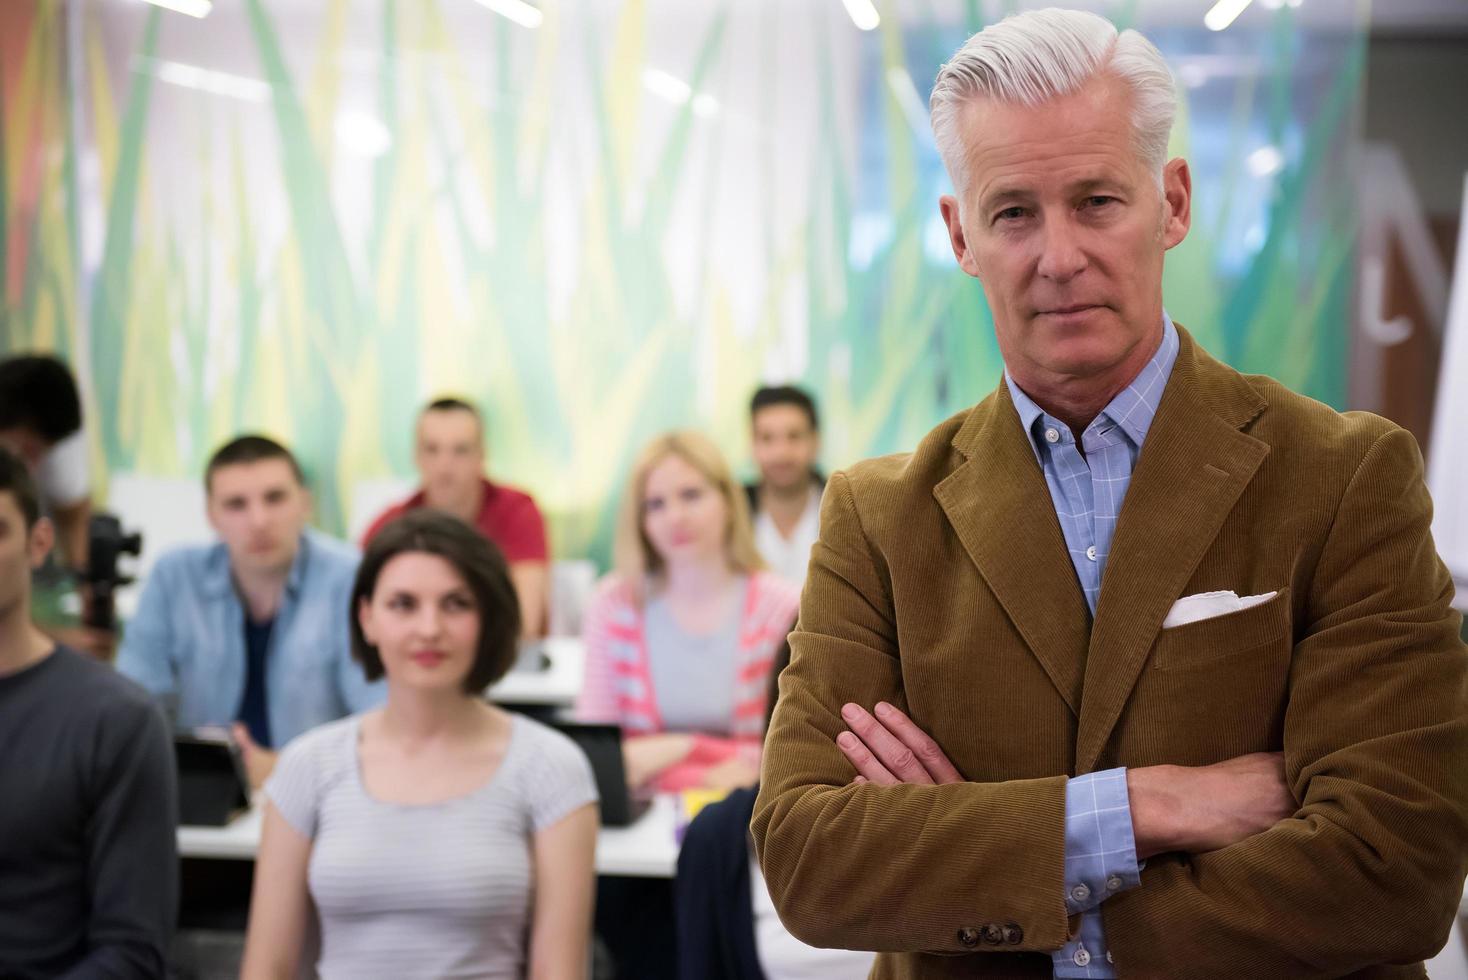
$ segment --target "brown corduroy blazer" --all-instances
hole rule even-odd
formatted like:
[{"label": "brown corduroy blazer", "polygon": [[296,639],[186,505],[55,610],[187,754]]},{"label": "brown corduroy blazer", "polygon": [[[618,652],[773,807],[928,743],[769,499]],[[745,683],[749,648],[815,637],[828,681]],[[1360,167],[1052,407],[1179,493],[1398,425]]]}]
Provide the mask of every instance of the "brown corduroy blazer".
[{"label": "brown corduroy blazer", "polygon": [[[1116,969],[1122,978],[1422,977],[1421,962],[1444,944],[1468,868],[1468,670],[1449,576],[1434,551],[1420,455],[1412,435],[1373,415],[1337,413],[1264,377],[1244,376],[1214,360],[1182,330],[1180,354],[1133,474],[1092,624],[1042,473],[1003,383],[984,402],[937,427],[913,453],[863,462],[831,479],[767,747],[752,830],[775,905],[793,934],[815,945],[881,950],[874,978],[1046,977],[1071,925],[1063,900],[1065,777],[1117,766],[1206,765],[1255,751],[1282,750],[1299,811],[1268,831],[1213,853],[1160,855],[1147,862],[1139,885],[1100,906]],[[853,771],[835,745],[843,703],[894,702],[937,740],[970,783],[941,787],[850,785]],[[1160,626],[1174,600],[1212,589],[1279,596],[1255,608],[1166,630]]]}]

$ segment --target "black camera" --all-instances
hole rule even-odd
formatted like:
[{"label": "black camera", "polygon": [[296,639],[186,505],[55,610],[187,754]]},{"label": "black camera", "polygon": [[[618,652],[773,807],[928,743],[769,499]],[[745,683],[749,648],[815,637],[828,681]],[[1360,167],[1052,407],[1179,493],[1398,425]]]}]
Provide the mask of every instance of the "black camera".
[{"label": "black camera", "polygon": [[132,582],[133,578],[119,574],[118,561],[124,555],[139,556],[142,549],[142,536],[140,532],[126,533],[119,518],[111,514],[99,513],[91,516],[89,530],[88,564],[80,580],[88,587],[89,599],[84,605],[83,620],[86,626],[110,631],[116,628],[114,595],[117,587]]}]

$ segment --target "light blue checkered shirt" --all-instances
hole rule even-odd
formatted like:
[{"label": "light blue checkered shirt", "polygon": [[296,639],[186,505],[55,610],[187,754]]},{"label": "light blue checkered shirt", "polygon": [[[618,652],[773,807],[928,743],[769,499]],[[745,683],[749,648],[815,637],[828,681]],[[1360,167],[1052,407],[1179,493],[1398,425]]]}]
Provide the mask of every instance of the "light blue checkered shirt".
[{"label": "light blue checkered shirt", "polygon": [[[1118,393],[1082,433],[1083,456],[1069,427],[1047,414],[1005,374],[1010,394],[1042,469],[1080,586],[1094,617],[1106,562],[1131,476],[1180,347],[1176,328],[1164,312],[1163,339],[1158,351],[1126,389]],[[1066,788],[1065,901],[1069,913],[1082,915],[1076,936],[1052,956],[1054,977],[1116,978],[1098,907],[1105,899],[1140,883],[1124,767],[1071,778]]]}]

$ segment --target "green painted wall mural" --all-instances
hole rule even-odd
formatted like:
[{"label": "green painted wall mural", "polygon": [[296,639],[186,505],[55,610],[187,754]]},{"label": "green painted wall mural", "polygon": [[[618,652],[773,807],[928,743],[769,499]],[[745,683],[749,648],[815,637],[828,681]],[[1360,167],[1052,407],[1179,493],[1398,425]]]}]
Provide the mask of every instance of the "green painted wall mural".
[{"label": "green painted wall mural", "polygon": [[[911,447],[932,424],[987,394],[1001,370],[981,289],[954,266],[935,201],[948,187],[925,123],[926,94],[939,64],[968,34],[1020,5],[977,1],[884,4],[878,30],[857,32],[838,0],[546,0],[541,26],[528,30],[469,0],[219,0],[203,21],[118,0],[26,0],[0,6],[0,261],[4,274],[0,348],[66,351],[86,381],[96,462],[107,470],[194,476],[215,445],[241,429],[267,430],[297,448],[316,488],[320,524],[342,533],[358,481],[409,473],[412,413],[434,393],[467,394],[487,409],[492,473],[535,493],[548,513],[557,554],[606,556],[613,504],[630,457],[650,435],[677,424],[705,427],[744,465],[746,396],[760,380],[797,380],[817,391],[825,414],[827,465]],[[1219,355],[1339,406],[1343,400],[1355,212],[1350,168],[1365,47],[1360,21],[1310,33],[1285,2],[1259,26],[1213,34],[1166,2],[1102,4],[1115,22],[1146,29],[1172,61],[1186,99],[1173,146],[1195,164],[1195,223],[1188,241],[1168,256],[1168,310]]]}]

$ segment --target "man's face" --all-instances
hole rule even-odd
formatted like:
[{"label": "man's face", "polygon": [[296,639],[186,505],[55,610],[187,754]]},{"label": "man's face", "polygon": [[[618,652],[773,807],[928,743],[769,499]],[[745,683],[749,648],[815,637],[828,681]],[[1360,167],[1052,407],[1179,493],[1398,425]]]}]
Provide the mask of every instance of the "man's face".
[{"label": "man's face", "polygon": [[809,416],[801,407],[790,404],[776,404],[761,408],[754,413],[752,420],[752,453],[764,483],[776,490],[791,490],[808,483],[819,452],[819,435],[812,427]]},{"label": "man's face", "polygon": [[429,502],[463,500],[478,488],[484,469],[484,454],[479,421],[471,412],[456,410],[423,412],[419,420],[416,437],[415,460]]},{"label": "man's face", "polygon": [[290,567],[309,516],[310,496],[297,480],[291,465],[285,459],[265,459],[253,462],[227,465],[216,470],[211,478],[208,499],[208,519],[226,546],[233,566],[241,570],[259,572],[277,572]]},{"label": "man's face", "polygon": [[31,575],[33,570],[40,567],[52,545],[53,533],[49,519],[42,518],[28,530],[18,502],[14,494],[8,491],[0,491],[0,620],[5,620],[18,611],[28,616]]},{"label": "man's face", "polygon": [[1077,92],[1036,107],[1007,105],[979,97],[966,105],[956,119],[966,152],[968,185],[960,190],[962,202],[946,196],[940,204],[960,266],[981,281],[993,315],[1000,352],[1014,380],[1043,389],[1140,370],[1153,351],[1161,330],[1161,282],[1164,252],[1183,240],[1190,224],[1190,174],[1181,158],[1166,164],[1161,190],[1133,145],[1131,92],[1122,80],[1098,76]]},{"label": "man's face", "polygon": [[32,472],[37,469],[52,445],[33,429],[25,426],[0,429],[0,446],[19,457]]}]

